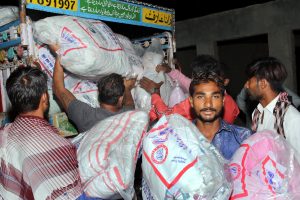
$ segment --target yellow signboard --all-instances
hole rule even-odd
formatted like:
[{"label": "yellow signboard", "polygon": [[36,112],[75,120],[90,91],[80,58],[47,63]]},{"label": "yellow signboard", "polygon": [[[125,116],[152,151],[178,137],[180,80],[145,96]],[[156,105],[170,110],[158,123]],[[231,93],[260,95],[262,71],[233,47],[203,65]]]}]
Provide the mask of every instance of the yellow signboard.
[{"label": "yellow signboard", "polygon": [[147,8],[143,8],[142,11],[142,22],[147,23],[155,24],[165,26],[172,26],[173,16],[172,14],[166,12],[162,12],[157,10]]},{"label": "yellow signboard", "polygon": [[77,11],[78,9],[78,0],[27,0],[27,3],[35,4],[39,5],[44,6],[55,8],[67,10],[73,11]]}]

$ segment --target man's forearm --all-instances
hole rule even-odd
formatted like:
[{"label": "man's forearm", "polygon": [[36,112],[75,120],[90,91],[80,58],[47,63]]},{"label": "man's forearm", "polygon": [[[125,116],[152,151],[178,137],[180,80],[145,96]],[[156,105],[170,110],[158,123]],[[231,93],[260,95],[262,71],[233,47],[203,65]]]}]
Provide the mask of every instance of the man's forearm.
[{"label": "man's forearm", "polygon": [[125,89],[123,104],[124,106],[128,106],[132,107],[130,106],[134,107],[134,102],[131,92],[131,90],[127,89]]},{"label": "man's forearm", "polygon": [[72,101],[77,98],[70,92],[70,91],[65,88],[64,83],[64,76],[63,69],[58,59],[60,58],[57,58],[55,64],[55,66],[53,76],[53,91],[55,95],[58,99],[62,105],[65,111],[67,111],[67,109],[71,101]]}]

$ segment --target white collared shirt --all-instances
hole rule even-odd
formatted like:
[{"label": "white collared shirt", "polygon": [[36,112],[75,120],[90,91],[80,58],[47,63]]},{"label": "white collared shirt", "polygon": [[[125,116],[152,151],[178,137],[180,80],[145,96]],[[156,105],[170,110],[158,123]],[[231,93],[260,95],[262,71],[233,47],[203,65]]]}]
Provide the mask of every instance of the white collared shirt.
[{"label": "white collared shirt", "polygon": [[[297,150],[298,154],[298,159],[300,162],[300,114],[298,110],[293,106],[289,106],[284,117],[283,127],[287,141]],[[257,108],[260,112],[257,131],[261,131],[266,129],[268,130],[277,131],[274,129],[275,117],[273,113],[277,100],[278,102],[279,95],[271,101],[266,107],[264,107],[259,103],[257,107]],[[253,120],[254,111],[252,114],[252,118]]]}]

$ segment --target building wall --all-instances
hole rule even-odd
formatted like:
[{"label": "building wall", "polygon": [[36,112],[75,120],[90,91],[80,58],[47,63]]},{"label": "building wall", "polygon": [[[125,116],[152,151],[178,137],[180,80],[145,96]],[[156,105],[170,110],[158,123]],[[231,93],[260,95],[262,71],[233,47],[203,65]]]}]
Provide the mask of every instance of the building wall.
[{"label": "building wall", "polygon": [[295,57],[295,48],[293,30],[300,30],[300,0],[278,0],[277,1],[261,4],[251,6],[197,18],[176,22],[176,43],[178,51],[182,48],[193,46],[196,46],[197,54],[210,54],[218,57],[218,49],[217,42],[220,41],[236,39],[258,35],[267,34],[268,38],[268,51],[270,56],[276,57],[284,63],[287,69],[289,76],[285,83],[286,86],[295,91],[297,91],[297,87]]}]

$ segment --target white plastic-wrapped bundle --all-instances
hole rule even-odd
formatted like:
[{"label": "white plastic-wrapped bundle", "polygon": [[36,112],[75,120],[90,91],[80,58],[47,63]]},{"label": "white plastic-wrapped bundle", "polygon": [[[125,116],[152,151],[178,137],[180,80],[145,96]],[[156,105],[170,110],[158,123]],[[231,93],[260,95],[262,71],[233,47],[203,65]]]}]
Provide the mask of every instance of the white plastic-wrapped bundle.
[{"label": "white plastic-wrapped bundle", "polygon": [[12,6],[0,6],[0,26],[2,26],[11,22],[18,19],[19,17],[19,12],[18,7]]},{"label": "white plastic-wrapped bundle", "polygon": [[[155,200],[168,199],[205,199],[224,200],[229,198],[232,188],[230,181],[228,169],[226,161],[222,157],[214,146],[209,143],[199,131],[195,125],[180,115],[175,114],[162,117],[157,123],[146,135],[143,141],[143,159],[142,166],[144,179],[150,190],[152,196]],[[149,194],[143,193],[143,199],[150,199]]]},{"label": "white plastic-wrapped bundle", "polygon": [[67,16],[56,16],[50,17],[38,21],[34,23],[34,34],[38,41],[47,44],[58,44],[61,48],[57,51],[61,56],[61,63],[69,72],[91,79],[97,79],[97,77],[107,75],[113,73],[117,73],[124,76],[133,74],[133,72],[128,59],[118,39],[113,31],[104,23],[100,21],[84,19],[82,18]]},{"label": "white plastic-wrapped bundle", "polygon": [[133,72],[132,76],[137,76],[137,78],[138,80],[142,78],[143,70],[142,59],[143,58],[138,55],[137,54],[134,48],[132,43],[127,37],[120,34],[116,34],[125,52],[128,57],[129,61],[130,64],[133,69],[134,73]]},{"label": "white plastic-wrapped bundle", "polygon": [[[48,88],[51,89],[52,89],[53,81],[53,74],[55,62],[55,58],[51,53],[47,45],[42,45],[36,44],[36,49],[38,57],[38,61],[40,65],[42,70],[47,74],[48,78]],[[64,75],[64,79],[65,87],[69,89],[70,88],[71,88],[77,83],[79,79],[66,73]]]},{"label": "white plastic-wrapped bundle", "polygon": [[116,115],[101,121],[88,131],[85,134],[84,138],[80,143],[77,155],[81,179],[83,184],[84,190],[89,196],[102,198],[105,199],[118,199],[122,197],[126,200],[131,200],[135,191],[133,187],[135,169],[138,156],[144,134],[148,127],[148,123],[149,119],[147,113],[140,111],[128,111],[123,113]]},{"label": "white plastic-wrapped bundle", "polygon": [[260,199],[292,200],[300,199],[300,167],[299,163],[296,159],[295,151],[287,141],[280,135],[268,130],[256,133],[244,141],[239,149],[235,153],[230,164],[230,169],[233,182],[233,191],[231,199],[241,199],[245,200]]},{"label": "white plastic-wrapped bundle", "polygon": [[[162,50],[158,39],[154,38],[151,45],[152,49],[147,49],[142,58],[143,68],[144,66],[143,76],[147,77],[148,78],[157,83],[163,82],[162,86],[160,88],[160,94],[165,104],[168,105],[169,103],[169,99],[171,92],[173,88],[173,82],[169,76],[168,76],[163,72],[156,73],[156,66],[162,63],[164,59],[164,55]],[[142,109],[148,111],[151,109],[151,95],[148,93],[143,89],[139,87],[136,87],[133,92],[133,96],[136,108]]]},{"label": "white plastic-wrapped bundle", "polygon": [[[98,92],[97,85],[90,81],[86,80],[82,80],[77,77],[72,76],[70,73],[64,73],[64,82],[65,86],[77,99],[90,105],[93,107],[99,107],[98,96]],[[39,60],[38,60],[42,70],[48,75],[48,87],[49,99],[50,103],[49,114],[59,113],[63,111],[60,108],[53,96],[52,86],[53,84],[53,73],[55,62],[55,58],[50,52],[46,45],[37,45],[36,47]]]}]

